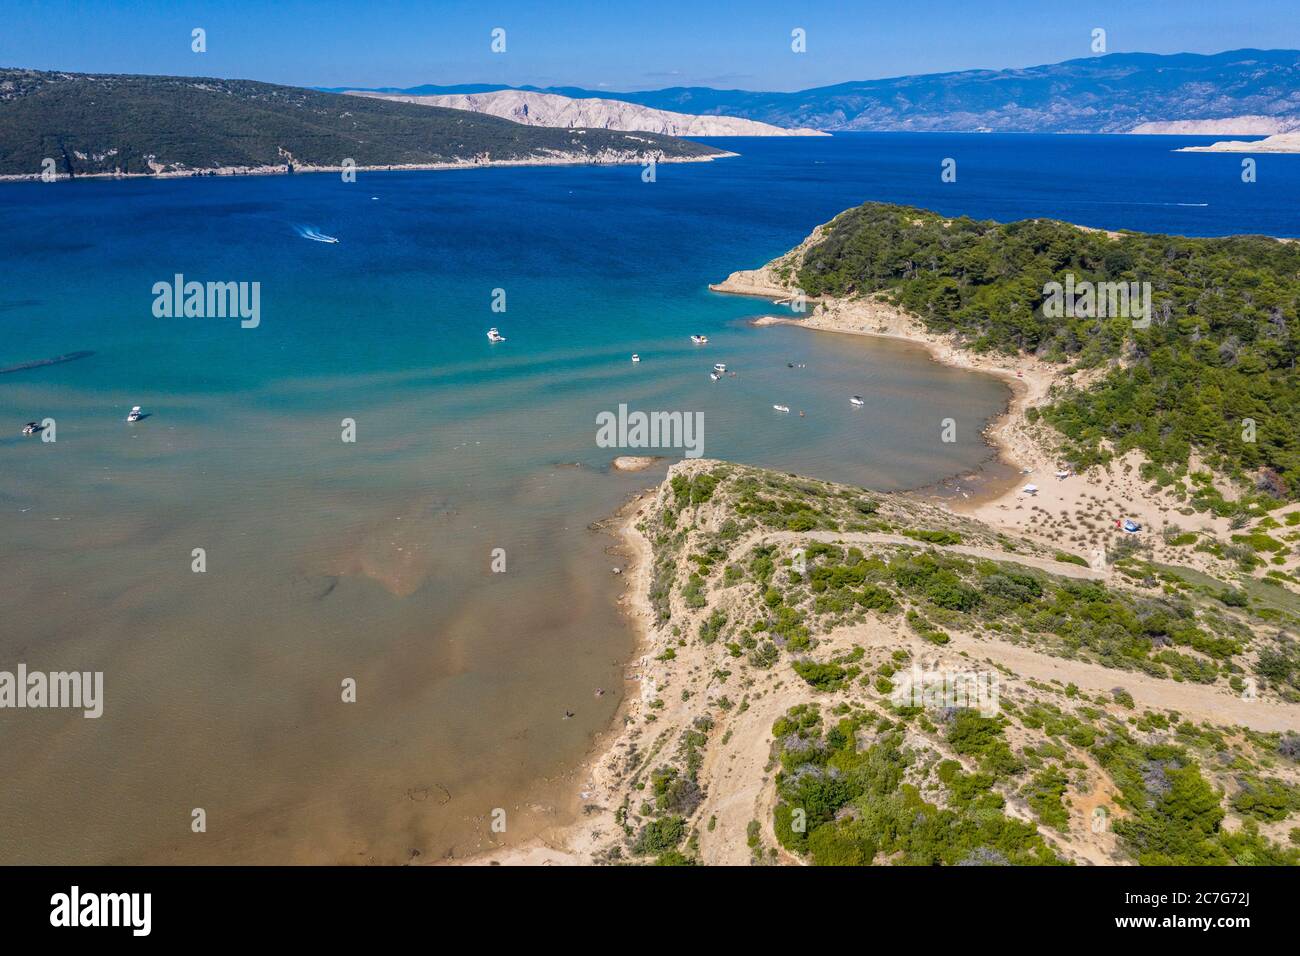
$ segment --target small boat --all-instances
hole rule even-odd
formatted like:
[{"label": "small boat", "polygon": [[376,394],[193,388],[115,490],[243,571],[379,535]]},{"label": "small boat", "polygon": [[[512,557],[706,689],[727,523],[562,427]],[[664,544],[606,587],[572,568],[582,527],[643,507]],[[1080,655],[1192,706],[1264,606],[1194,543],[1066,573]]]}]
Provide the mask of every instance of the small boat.
[{"label": "small boat", "polygon": [[777,411],[784,413],[789,413],[790,409],[788,406],[780,404],[773,404],[772,408]]},{"label": "small boat", "polygon": [[720,373],[716,372],[710,372],[710,379],[716,382],[722,377]]},{"label": "small boat", "polygon": [[23,427],[22,432],[23,435],[34,435],[40,433],[42,430],[42,426],[37,422],[29,422]]},{"label": "small boat", "polygon": [[727,366],[723,363],[717,363],[713,365],[713,370],[718,373],[725,373],[727,370]]},{"label": "small boat", "polygon": [[310,239],[314,241],[331,244],[336,244],[340,241],[337,237],[333,237],[322,233],[314,228],[308,227],[301,227],[299,233],[302,237]]},{"label": "small boat", "polygon": [[691,335],[691,341],[695,344],[699,345],[708,344],[708,337],[704,335]]},{"label": "small boat", "polygon": [[639,363],[641,360],[639,354],[633,353],[630,360],[634,363]]},{"label": "small boat", "polygon": [[853,395],[850,399],[852,405],[861,407],[865,405],[865,401],[861,396],[857,395]]},{"label": "small boat", "polygon": [[487,333],[487,338],[492,342],[503,342],[507,340],[499,331],[496,327],[491,327]]},{"label": "small boat", "polygon": [[138,406],[133,406],[126,419],[127,422],[137,422],[143,417],[141,407],[137,405]]}]

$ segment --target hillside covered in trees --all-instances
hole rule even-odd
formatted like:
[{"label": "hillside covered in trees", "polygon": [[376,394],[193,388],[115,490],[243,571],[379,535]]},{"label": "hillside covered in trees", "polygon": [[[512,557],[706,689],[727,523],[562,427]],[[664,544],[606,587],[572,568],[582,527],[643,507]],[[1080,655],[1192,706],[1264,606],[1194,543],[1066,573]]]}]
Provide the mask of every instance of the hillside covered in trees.
[{"label": "hillside covered in trees", "polygon": [[556,159],[601,161],[659,153],[668,158],[709,157],[722,152],[701,144],[657,134],[529,127],[494,117],[453,110],[340,95],[250,81],[179,77],[61,73],[0,69],[0,175],[39,175],[45,158],[53,158],[59,174],[178,172],[281,165],[336,166],[351,158],[358,166],[415,165],[480,160],[505,161]]},{"label": "hillside covered in trees", "polygon": [[[918,208],[870,203],[838,215],[806,250],[795,275],[786,276],[808,294],[847,297],[876,293],[922,318],[930,331],[956,334],[979,351],[1028,352],[1049,361],[1105,371],[1092,386],[1067,392],[1041,412],[1066,437],[1065,453],[1082,467],[1140,448],[1158,468],[1184,469],[1193,447],[1211,467],[1254,483],[1275,497],[1289,500],[1300,494],[1300,437],[1300,378],[1295,367],[1300,344],[1300,244],[1261,236],[1195,238],[1127,232],[1112,235],[1049,219],[1005,223],[946,217]],[[1132,316],[1052,316],[1044,311],[1046,283],[1066,283],[1070,274],[1075,282],[1150,283],[1150,326],[1135,328]]]}]

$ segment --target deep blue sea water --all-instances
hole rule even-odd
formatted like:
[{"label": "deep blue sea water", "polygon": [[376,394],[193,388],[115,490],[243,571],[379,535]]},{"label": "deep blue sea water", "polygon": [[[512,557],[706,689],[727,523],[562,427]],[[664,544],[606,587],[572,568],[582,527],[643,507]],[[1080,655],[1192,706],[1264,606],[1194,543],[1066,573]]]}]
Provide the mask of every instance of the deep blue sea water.
[{"label": "deep blue sea water", "polygon": [[[543,348],[577,344],[593,351],[659,335],[674,340],[703,322],[747,314],[753,308],[707,295],[705,282],[779,254],[841,210],[866,200],[904,202],[948,213],[1002,220],[1048,215],[1091,226],[1202,235],[1244,232],[1296,236],[1300,157],[1261,155],[1257,183],[1241,183],[1239,155],[1174,153],[1175,146],[1209,141],[1191,137],[896,134],[844,134],[829,138],[712,140],[743,155],[709,164],[660,166],[655,184],[642,183],[639,167],[490,169],[444,173],[371,173],[350,185],[333,175],[186,180],[7,185],[0,193],[0,221],[6,277],[1,307],[6,327],[2,355],[55,352],[72,343],[129,351],[75,372],[77,382],[124,385],[182,382],[188,387],[243,388],[290,374],[470,363],[478,353],[491,288],[506,287],[510,312],[487,324],[510,325],[530,357]],[[261,280],[265,328],[237,337],[224,325],[151,320],[149,286],[177,271],[191,277]],[[304,224],[343,240],[336,246],[304,240],[294,230]],[[940,162],[957,159],[957,182],[940,182]],[[152,367],[164,349],[170,354],[166,372]]]},{"label": "deep blue sea water", "polygon": [[[1258,156],[1258,182],[1242,183],[1239,155],[1173,153],[1206,137],[850,134],[828,138],[715,140],[741,156],[706,164],[662,165],[648,184],[637,167],[512,169],[278,177],[5,185],[0,188],[0,367],[85,349],[92,358],[0,377],[0,664],[105,669],[110,695],[100,722],[47,712],[0,736],[0,764],[26,770],[0,797],[0,837],[0,861],[392,859],[470,845],[483,809],[510,803],[573,763],[611,718],[620,693],[593,698],[592,687],[618,688],[631,639],[613,611],[609,543],[585,528],[663,473],[608,474],[614,451],[595,445],[595,414],[618,406],[704,413],[706,454],[890,490],[923,486],[988,462],[979,429],[1006,401],[1005,387],[988,378],[937,366],[906,345],[746,325],[772,305],[708,292],[707,284],[781,254],[839,211],[870,199],[1001,220],[1044,215],[1097,227],[1180,233],[1300,235],[1300,156]],[[261,326],[245,331],[234,319],[154,318],[152,286],[179,273],[189,279],[261,283]],[[202,801],[226,823],[203,843],[188,839],[189,809]],[[58,442],[46,446],[16,434],[24,421],[49,415],[58,421]],[[364,705],[337,704],[341,677],[357,677]],[[958,419],[958,443],[937,442],[941,418]],[[488,571],[491,548],[507,548],[509,573]],[[207,548],[210,571],[192,574],[191,549]],[[723,360],[739,375],[711,383],[707,369]],[[357,444],[339,442],[342,418],[357,420]],[[153,415],[133,428],[121,420],[134,403]],[[940,181],[941,161],[957,160],[957,182]],[[336,245],[304,239],[305,228],[340,238]],[[490,346],[483,332],[495,324],[509,341]],[[506,312],[490,311],[494,289],[505,289]],[[865,410],[846,404],[854,392],[872,397]],[[774,401],[808,415],[776,415]]]}]

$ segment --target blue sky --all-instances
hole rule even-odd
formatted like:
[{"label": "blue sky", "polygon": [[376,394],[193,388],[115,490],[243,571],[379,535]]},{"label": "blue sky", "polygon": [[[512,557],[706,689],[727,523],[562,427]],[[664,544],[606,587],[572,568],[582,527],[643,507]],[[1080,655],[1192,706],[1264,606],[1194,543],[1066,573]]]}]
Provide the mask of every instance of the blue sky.
[{"label": "blue sky", "polygon": [[[311,86],[400,86],[478,82],[634,90],[686,85],[769,90],[793,90],[859,79],[963,69],[1026,66],[1090,55],[1091,29],[1106,28],[1109,51],[1210,52],[1243,47],[1300,48],[1300,25],[1296,0],[902,0],[718,2],[714,0],[532,0],[395,0],[232,0],[198,3],[181,0],[0,0],[0,65],[81,71],[215,75]],[[207,30],[208,52],[196,55],[189,47],[193,27]],[[807,31],[807,54],[790,51],[790,31],[798,26]],[[506,53],[490,52],[490,30],[506,29]]]}]

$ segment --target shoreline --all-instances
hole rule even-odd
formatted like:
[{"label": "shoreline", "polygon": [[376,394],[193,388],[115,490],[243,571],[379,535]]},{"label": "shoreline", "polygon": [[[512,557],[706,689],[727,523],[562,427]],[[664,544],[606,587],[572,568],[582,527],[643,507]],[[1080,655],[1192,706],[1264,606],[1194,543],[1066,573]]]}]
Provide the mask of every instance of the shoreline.
[{"label": "shoreline", "polygon": [[[926,332],[919,318],[875,297],[845,301],[828,297],[806,297],[809,312],[801,317],[769,315],[752,320],[751,326],[789,325],[814,331],[882,338],[907,343],[924,351],[930,360],[944,366],[987,374],[1007,384],[1011,394],[1003,411],[983,427],[981,434],[997,462],[1018,472],[1040,466],[1039,456],[1027,455],[1025,445],[1014,440],[1011,433],[1023,420],[1027,409],[1041,404],[1062,377],[1062,369],[1027,356],[982,356],[960,347],[953,336]],[[819,239],[824,228],[819,226],[801,245],[759,269],[735,271],[721,282],[708,285],[712,292],[766,299],[775,303],[790,298],[791,292],[775,274],[777,269],[796,265],[804,250]],[[946,499],[954,510],[964,514],[979,506],[999,503],[1015,494],[1019,476],[999,479],[974,489],[966,499]],[[907,493],[914,494],[962,477],[955,475]]]},{"label": "shoreline", "polygon": [[[1095,466],[1078,473],[1057,456],[1052,441],[1053,429],[1044,422],[1029,423],[1026,410],[1048,404],[1057,388],[1085,388],[1108,371],[1103,367],[1076,372],[1067,365],[1053,365],[1029,355],[985,355],[963,348],[955,335],[929,332],[919,318],[873,295],[859,298],[806,297],[808,312],[800,317],[769,315],[752,320],[753,326],[792,325],[815,331],[862,335],[904,341],[925,349],[932,360],[947,366],[989,374],[1008,384],[1013,393],[1004,412],[983,428],[983,436],[1002,464],[1018,474],[974,489],[966,499],[941,498],[948,510],[1004,530],[1054,543],[1066,550],[1084,551],[1090,561],[1109,548],[1115,519],[1134,518],[1146,529],[1146,540],[1158,560],[1173,560],[1212,574],[1215,562],[1202,552],[1188,553],[1162,544],[1158,532],[1164,527],[1177,527],[1221,538],[1231,534],[1229,520],[1206,513],[1187,514],[1185,504],[1167,493],[1154,491],[1141,477],[1142,455],[1132,450],[1104,466]],[[735,271],[721,282],[708,285],[711,292],[787,301],[793,293],[786,278],[798,270],[806,250],[821,239],[826,226],[818,226],[799,246],[756,269]],[[1063,541],[1059,526],[1081,518],[1088,529],[1083,541]],[[1035,484],[1036,492],[1024,492],[1025,484]],[[1226,495],[1232,490],[1218,481]]]},{"label": "shoreline", "polygon": [[446,865],[473,866],[517,865],[532,866],[582,865],[594,862],[591,858],[605,832],[599,825],[586,825],[587,814],[613,811],[615,807],[603,805],[601,801],[613,797],[619,781],[612,779],[611,758],[630,742],[631,715],[643,704],[644,673],[653,645],[649,622],[653,614],[648,602],[651,549],[650,542],[636,526],[648,501],[653,500],[661,481],[633,494],[610,518],[600,523],[603,531],[612,532],[619,548],[628,553],[621,572],[626,587],[616,603],[633,631],[632,654],[623,667],[624,694],[609,726],[598,733],[581,761],[567,776],[583,789],[570,795],[563,808],[567,821],[555,824],[520,843],[478,850],[459,858],[430,862]]},{"label": "shoreline", "polygon": [[[1014,370],[975,363],[953,361],[933,343],[908,334],[892,331],[876,331],[860,328],[835,327],[831,324],[809,324],[807,320],[775,316],[762,316],[751,323],[755,328],[779,325],[799,327],[815,332],[854,335],[891,340],[911,345],[924,353],[930,361],[946,367],[978,372],[998,379],[1008,386],[1010,394],[1002,411],[988,422],[980,432],[993,461],[1018,472],[1027,464],[1013,457],[1015,449],[1001,432],[1021,418],[1029,406],[1033,390],[1023,377],[1017,376]],[[975,487],[964,500],[942,495],[930,495],[954,506],[972,507],[997,500],[1012,491],[1019,481],[1009,476]],[[919,496],[927,489],[937,488],[955,480],[962,480],[963,473],[956,473],[932,483],[897,493]],[[963,474],[971,474],[971,469],[964,469]],[[982,469],[985,463],[976,467]]]},{"label": "shoreline", "polygon": [[1275,133],[1257,140],[1223,139],[1208,145],[1184,146],[1172,151],[1191,153],[1258,153],[1280,155],[1300,153],[1300,133],[1292,131]]},{"label": "shoreline", "polygon": [[[641,165],[643,158],[614,159],[591,157],[569,159],[555,157],[542,159],[471,161],[435,163],[343,166],[339,165],[282,165],[247,167],[243,166],[196,170],[173,170],[145,173],[102,172],[76,174],[56,173],[53,182],[68,182],[87,179],[104,180],[221,178],[226,177],[313,174],[322,173],[367,172],[446,171],[491,168],[546,166],[614,166]],[[715,154],[681,157],[657,157],[655,163],[699,163],[740,156],[727,150]],[[0,174],[0,182],[46,182],[40,173],[27,174]]]},{"label": "shoreline", "polygon": [[[1085,552],[1091,572],[1106,580],[1111,572],[1092,563],[1096,552],[1054,530],[1046,507],[1054,505],[1073,518],[1091,508],[1135,515],[1146,525],[1152,550],[1158,550],[1161,513],[1171,510],[1139,480],[1133,451],[1104,468],[1096,468],[1049,482],[1048,476],[1057,470],[1046,424],[1027,422],[1026,410],[1046,404],[1058,385],[1084,386],[1105,369],[1076,373],[1028,355],[981,355],[962,348],[955,336],[928,332],[918,318],[876,297],[848,300],[808,297],[810,312],[801,318],[769,315],[752,320],[753,326],[794,325],[815,331],[889,338],[925,349],[932,362],[991,375],[1006,383],[1011,393],[1004,411],[985,425],[981,434],[1000,462],[1019,473],[976,488],[965,501],[904,491],[898,497],[927,502],[953,515],[977,520],[991,529],[1010,532],[1047,551]],[[593,818],[615,809],[608,800],[625,790],[645,729],[632,720],[653,697],[663,675],[654,666],[655,631],[649,597],[654,558],[649,541],[636,526],[639,517],[663,490],[663,484],[632,497],[611,519],[631,554],[626,590],[620,601],[636,629],[634,651],[624,673],[630,684],[610,729],[598,737],[574,777],[587,782],[585,792],[574,797],[578,810],[572,821],[519,844],[477,853],[456,862],[475,865],[572,865],[614,862],[598,855],[612,823]],[[775,300],[790,299],[791,291],[779,278],[823,231],[821,226],[798,247],[759,269],[740,271],[709,287],[714,292]],[[730,726],[746,744],[751,736],[758,742],[748,760],[757,768],[767,759],[764,729],[778,713],[767,700],[743,724]],[[1228,528],[1226,520],[1196,515],[1197,529],[1220,533]],[[764,840],[773,844],[770,807],[765,802],[758,813]],[[737,796],[770,802],[772,796],[761,786],[748,786]],[[1104,520],[1093,538],[1104,546],[1116,534]],[[740,858],[747,853],[739,832],[708,839],[736,842]],[[1020,485],[1030,474],[1042,483],[1037,493],[1028,496]],[[1191,553],[1181,553],[1179,564],[1198,567]],[[734,768],[711,765],[713,771],[731,777]],[[779,862],[803,863],[781,850]],[[743,863],[727,854],[720,862]]]},{"label": "shoreline", "polygon": [[[749,669],[739,686],[726,683],[734,653],[718,642],[686,640],[708,611],[692,612],[678,595],[672,596],[670,624],[655,624],[649,596],[661,557],[637,525],[643,518],[655,528],[676,494],[666,478],[655,490],[638,492],[611,518],[629,552],[627,589],[619,601],[636,629],[636,646],[624,672],[627,691],[608,730],[594,737],[590,752],[566,780],[574,785],[562,820],[516,844],[489,848],[446,862],[459,865],[552,866],[650,864],[656,851],[632,848],[631,838],[656,811],[646,809],[658,773],[677,767],[685,732],[703,730],[699,768],[700,801],[678,811],[693,834],[692,855],[703,865],[805,865],[809,861],[783,847],[773,824],[777,793],[772,778],[773,724],[794,705],[822,702],[817,692],[781,668]],[[1118,686],[1160,708],[1179,711],[1190,719],[1276,732],[1295,726],[1294,707],[1271,699],[1266,707],[1242,703],[1225,687],[1204,687],[1074,657],[991,634],[960,633],[940,651],[897,618],[880,617],[817,633],[818,656],[839,661],[852,652],[880,655],[901,648],[916,658],[957,662],[985,661],[1019,687],[1073,683],[1089,695],[1107,694]],[[1054,543],[1018,538],[1012,543],[984,524],[982,536],[952,547],[956,553],[1016,563],[1065,578],[1108,582],[1111,571],[1068,563],[1053,555]],[[761,528],[746,532],[735,544],[735,554],[747,555],[758,542],[780,547],[805,541],[917,546],[913,539],[889,533],[827,531],[804,533]],[[1101,865],[1117,861],[1089,835],[1083,813],[1072,813],[1072,824],[1054,837],[1066,858]],[[944,506],[901,493],[888,506],[913,519],[951,514]],[[667,477],[690,477],[716,468],[745,468],[702,458],[676,464]],[[711,535],[723,513],[695,510],[686,526],[689,533]],[[680,572],[696,540],[668,554],[671,565]],[[958,525],[965,530],[979,528],[977,521]],[[718,666],[729,670],[719,681]]]},{"label": "shoreline", "polygon": [[[630,497],[603,525],[616,531],[618,542],[629,554],[623,569],[626,587],[618,602],[635,633],[632,653],[624,668],[625,694],[609,727],[595,738],[591,748],[570,775],[576,790],[565,804],[566,822],[556,824],[518,844],[482,849],[444,863],[451,865],[486,865],[561,866],[601,863],[595,856],[609,832],[609,824],[592,818],[616,810],[610,803],[626,783],[616,769],[621,755],[634,751],[643,731],[631,717],[640,713],[660,683],[652,672],[655,646],[649,597],[652,554],[650,542],[636,525],[662,486],[662,480]],[[924,348],[933,361],[995,375],[1007,383],[1011,391],[1006,410],[985,429],[985,441],[1003,464],[1008,464],[1006,448],[993,434],[998,426],[1023,413],[1033,391],[1013,370],[987,368],[972,362],[947,361],[929,342],[919,341],[910,334],[807,324],[803,321],[767,315],[752,323],[757,326],[782,324],[799,325],[818,331],[888,337]],[[1011,479],[1004,488],[992,485],[974,494],[968,504],[987,498],[994,501],[1012,490],[1017,481]],[[760,291],[749,289],[736,293],[771,299],[788,297],[789,291],[769,286]],[[925,498],[914,491],[898,493],[904,497]],[[722,284],[709,286],[715,291],[730,292]],[[783,862],[799,862],[782,852]],[[949,507],[950,499],[941,499],[940,507]]]}]

